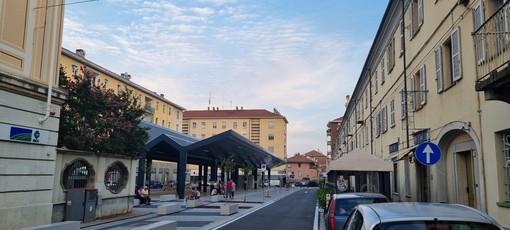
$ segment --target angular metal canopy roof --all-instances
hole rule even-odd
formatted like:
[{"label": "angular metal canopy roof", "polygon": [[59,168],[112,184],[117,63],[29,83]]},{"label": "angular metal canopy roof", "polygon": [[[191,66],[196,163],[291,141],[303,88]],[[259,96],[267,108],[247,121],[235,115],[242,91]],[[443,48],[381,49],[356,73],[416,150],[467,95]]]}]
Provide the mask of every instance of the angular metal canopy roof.
[{"label": "angular metal canopy roof", "polygon": [[187,152],[187,163],[192,164],[203,164],[207,163],[211,164],[215,161],[219,163],[222,159],[228,158],[232,158],[238,166],[249,165],[259,168],[262,164],[266,164],[268,168],[276,167],[285,164],[283,160],[274,156],[234,131],[230,130],[202,140],[197,139],[188,135],[158,126],[142,120],[141,126],[151,128],[148,130],[149,136],[149,140],[146,144],[148,151],[147,156],[155,160],[178,162],[180,152],[183,151]]}]

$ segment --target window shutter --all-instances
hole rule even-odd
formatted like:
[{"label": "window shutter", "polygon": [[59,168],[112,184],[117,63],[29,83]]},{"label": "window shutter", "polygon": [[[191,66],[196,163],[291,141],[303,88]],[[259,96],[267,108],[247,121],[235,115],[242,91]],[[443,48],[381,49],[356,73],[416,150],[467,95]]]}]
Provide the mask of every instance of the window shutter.
[{"label": "window shutter", "polygon": [[420,99],[421,105],[424,105],[426,103],[427,97],[426,99],[427,94],[426,89],[427,91],[426,84],[425,66],[426,65],[422,65],[420,69]]},{"label": "window shutter", "polygon": [[409,90],[411,93],[410,102],[409,100],[410,109],[411,111],[415,111],[416,107],[415,104],[416,94],[416,90],[415,86],[416,82],[415,83],[415,78],[416,77],[412,76],[410,78],[410,90]]},{"label": "window shutter", "polygon": [[414,22],[413,17],[413,4],[414,4],[412,0],[409,5],[408,11],[409,13],[409,35],[410,33],[409,39],[411,39],[412,38],[414,34],[413,31],[414,33],[413,22]]},{"label": "window shutter", "polygon": [[435,56],[436,72],[436,76],[437,92],[439,93],[443,91],[443,86],[442,61],[441,51],[441,47],[439,47],[435,49]]},{"label": "window shutter", "polygon": [[458,27],[453,30],[451,37],[452,47],[452,77],[454,81],[459,81],[462,77],[461,63],[460,44],[460,40],[459,29]]}]

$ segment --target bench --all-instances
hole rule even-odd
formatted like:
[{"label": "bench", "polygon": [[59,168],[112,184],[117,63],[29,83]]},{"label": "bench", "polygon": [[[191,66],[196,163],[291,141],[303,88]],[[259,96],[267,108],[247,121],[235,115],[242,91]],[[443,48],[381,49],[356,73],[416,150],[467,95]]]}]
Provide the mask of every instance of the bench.
[{"label": "bench", "polygon": [[239,208],[239,204],[223,204],[225,205],[221,205],[220,210],[220,215],[224,216],[227,215],[227,216],[238,212]]},{"label": "bench", "polygon": [[196,207],[200,206],[204,204],[203,199],[199,198],[201,199],[189,200],[186,201],[188,209],[189,208]]},{"label": "bench", "polygon": [[176,203],[172,204],[167,204],[159,205],[157,209],[158,216],[159,215],[165,215],[173,213],[178,212],[181,210],[181,206],[179,203]]},{"label": "bench", "polygon": [[172,201],[177,200],[177,195],[173,194],[169,194],[167,195],[161,195],[159,201],[163,202],[164,201]]},{"label": "bench", "polygon": [[133,230],[176,230],[177,228],[177,222],[175,221],[160,221],[147,225],[134,228],[130,229]]},{"label": "bench", "polygon": [[211,197],[211,201],[213,202],[217,202],[225,200],[224,199],[223,195],[212,195]]},{"label": "bench", "polygon": [[79,230],[80,228],[80,221],[63,221],[65,222],[61,222],[55,223],[42,225],[25,228],[22,228],[22,230]]}]

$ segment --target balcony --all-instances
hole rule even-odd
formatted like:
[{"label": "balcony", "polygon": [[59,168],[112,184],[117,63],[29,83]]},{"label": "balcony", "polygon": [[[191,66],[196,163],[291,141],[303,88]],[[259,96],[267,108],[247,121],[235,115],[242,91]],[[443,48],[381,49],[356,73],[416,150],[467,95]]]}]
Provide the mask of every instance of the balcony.
[{"label": "balcony", "polygon": [[150,105],[151,104],[147,104],[146,103],[145,108],[146,113],[150,114],[154,114],[155,112],[155,108]]},{"label": "balcony", "polygon": [[473,37],[475,45],[476,70],[477,78],[475,87],[477,91],[484,91],[486,100],[500,100],[510,104],[510,27],[510,1],[507,1],[473,33]]}]

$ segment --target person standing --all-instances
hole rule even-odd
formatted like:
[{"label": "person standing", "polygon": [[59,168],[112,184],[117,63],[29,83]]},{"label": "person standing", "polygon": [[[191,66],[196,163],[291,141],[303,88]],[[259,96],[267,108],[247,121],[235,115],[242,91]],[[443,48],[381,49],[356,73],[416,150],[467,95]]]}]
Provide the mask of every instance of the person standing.
[{"label": "person standing", "polygon": [[234,199],[234,194],[236,190],[236,186],[235,182],[232,181],[232,186],[231,195],[231,199]]},{"label": "person standing", "polygon": [[226,192],[225,190],[225,198],[227,198],[227,199],[231,197],[232,187],[232,183],[233,183],[231,179],[229,179],[226,183],[225,188]]},{"label": "person standing", "polygon": [[283,187],[286,189],[284,190],[288,190],[287,185],[287,180],[285,176],[282,178]]}]

